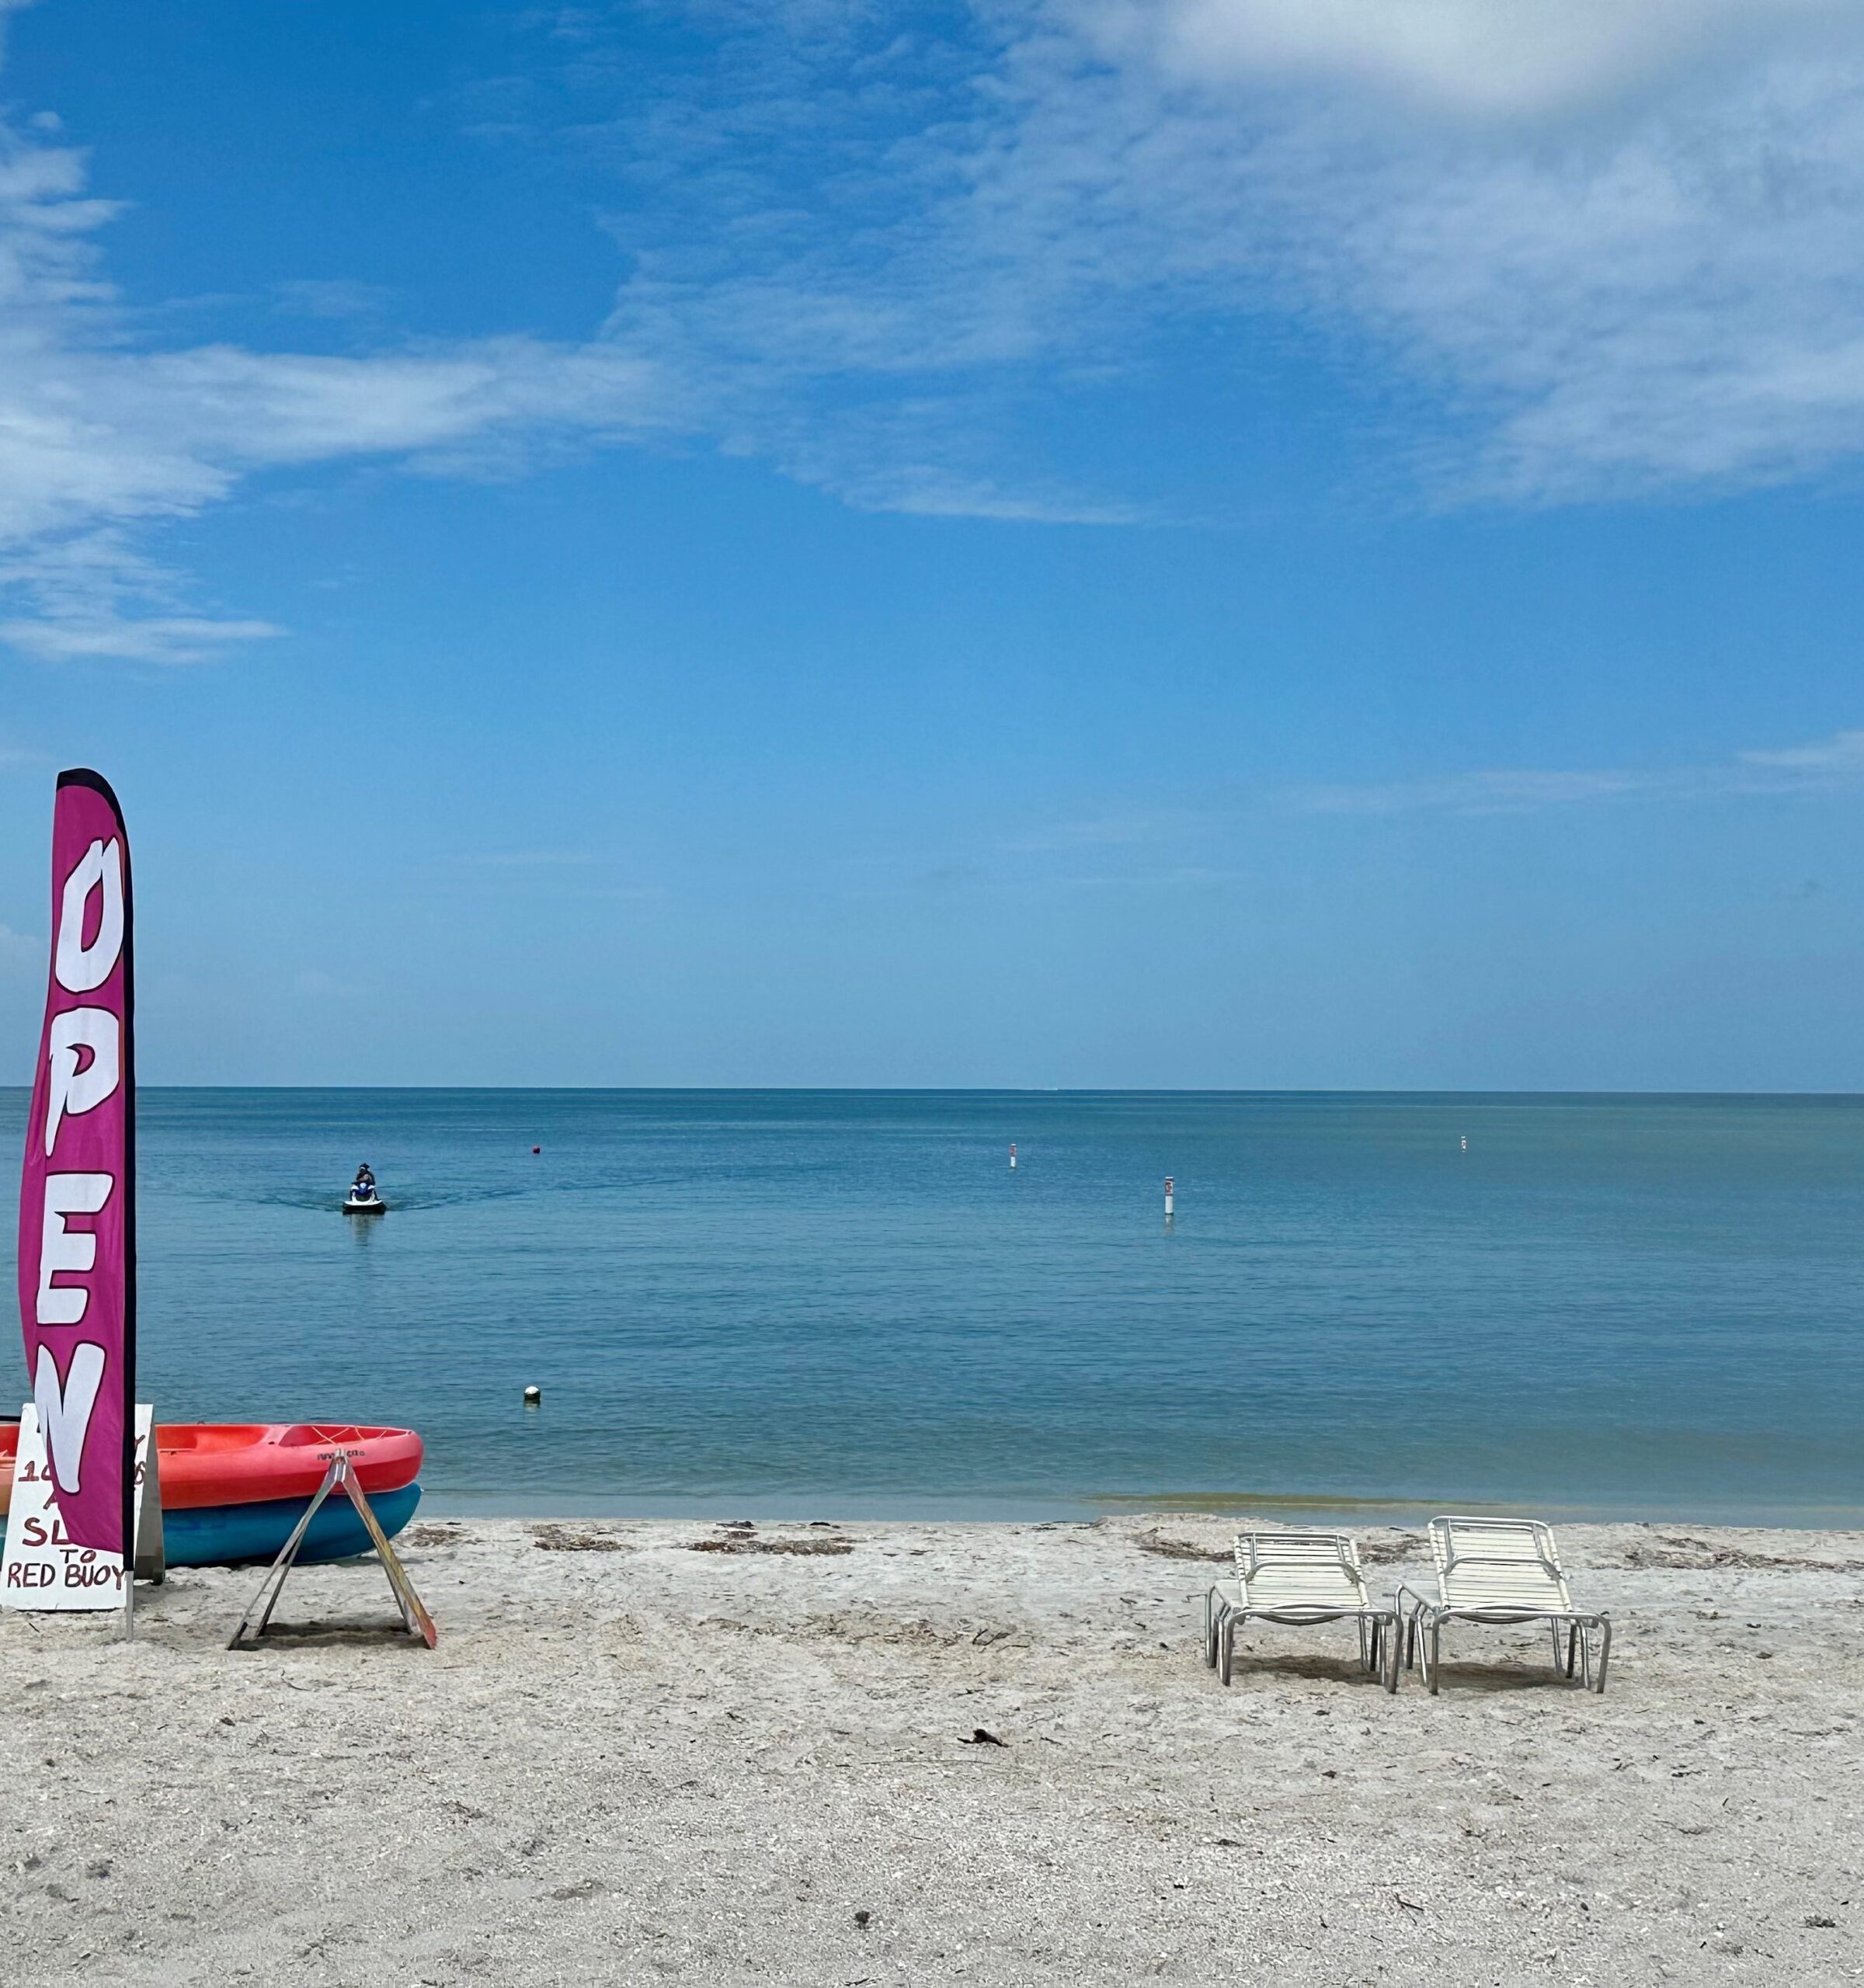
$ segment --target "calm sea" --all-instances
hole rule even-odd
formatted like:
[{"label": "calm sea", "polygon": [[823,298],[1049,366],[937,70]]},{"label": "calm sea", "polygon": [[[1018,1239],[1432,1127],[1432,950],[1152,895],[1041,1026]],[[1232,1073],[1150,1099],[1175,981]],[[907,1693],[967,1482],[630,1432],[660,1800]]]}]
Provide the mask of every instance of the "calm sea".
[{"label": "calm sea", "polygon": [[[144,1090],[141,1099],[141,1391],[163,1420],[342,1418],[414,1424],[428,1440],[429,1509],[484,1512],[1061,1515],[1163,1501],[1311,1511],[1487,1506],[1692,1519],[1864,1524],[1864,1101],[1858,1099],[1139,1093]],[[377,1222],[341,1215],[341,1190],[367,1158],[392,1209]],[[0,1093],[0,1131],[19,1138],[25,1099]],[[1165,1175],[1177,1179],[1176,1221],[1162,1218]]]}]

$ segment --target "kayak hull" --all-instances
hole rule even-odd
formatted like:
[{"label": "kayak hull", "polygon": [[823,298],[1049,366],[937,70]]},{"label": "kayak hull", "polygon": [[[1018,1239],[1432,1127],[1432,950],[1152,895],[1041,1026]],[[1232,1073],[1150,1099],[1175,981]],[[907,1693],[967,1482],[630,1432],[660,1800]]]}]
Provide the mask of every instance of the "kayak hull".
[{"label": "kayak hull", "polygon": [[[270,1562],[275,1559],[308,1508],[308,1498],[269,1500],[223,1507],[205,1507],[163,1513],[165,1563],[170,1568]],[[366,1530],[347,1496],[338,1491],[326,1500],[311,1523],[298,1555],[300,1562],[312,1563],[349,1558],[371,1550]],[[422,1489],[417,1482],[370,1498],[370,1505],[385,1534],[392,1538],[406,1526],[418,1506]]]},{"label": "kayak hull", "polygon": [[[383,1427],[305,1422],[282,1424],[160,1424],[156,1431],[162,1503],[165,1513],[310,1497],[321,1484],[331,1458],[339,1451],[348,1457],[361,1487],[371,1499],[414,1482],[424,1457],[421,1439],[413,1430]],[[0,1514],[8,1508],[18,1434],[17,1424],[0,1424]]]},{"label": "kayak hull", "polygon": [[[169,1566],[234,1565],[273,1560],[305,1512],[308,1499],[287,1499],[163,1512],[164,1555]],[[314,1518],[298,1555],[301,1562],[318,1562],[368,1553],[371,1545],[365,1528],[346,1496],[333,1491]],[[419,1504],[422,1487],[416,1482],[370,1498],[370,1505],[384,1533],[392,1538],[407,1525]]]}]

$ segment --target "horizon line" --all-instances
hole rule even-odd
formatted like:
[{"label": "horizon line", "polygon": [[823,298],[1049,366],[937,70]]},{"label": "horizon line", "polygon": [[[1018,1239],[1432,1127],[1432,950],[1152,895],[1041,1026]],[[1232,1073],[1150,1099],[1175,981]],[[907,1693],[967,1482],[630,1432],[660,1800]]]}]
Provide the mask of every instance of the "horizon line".
[{"label": "horizon line", "polygon": [[[1557,1087],[1241,1086],[774,1084],[631,1084],[589,1085],[450,1083],[445,1084],[172,1083],[137,1083],[138,1093],[217,1091],[277,1093],[548,1094],[570,1097],[615,1095],[736,1095],[1089,1097],[1141,1097],[1271,1098],[1525,1099],[1604,1100],[1723,1100],[1864,1102],[1864,1090],[1659,1089]],[[0,1084],[0,1097],[14,1092],[30,1098],[30,1084]]]}]

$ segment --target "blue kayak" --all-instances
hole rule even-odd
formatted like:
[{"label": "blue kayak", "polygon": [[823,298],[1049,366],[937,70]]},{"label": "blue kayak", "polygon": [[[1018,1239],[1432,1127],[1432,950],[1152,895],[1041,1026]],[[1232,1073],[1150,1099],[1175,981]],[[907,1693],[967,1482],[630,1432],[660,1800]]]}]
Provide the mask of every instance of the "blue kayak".
[{"label": "blue kayak", "polygon": [[[169,1567],[236,1564],[273,1560],[311,1502],[305,1497],[164,1511],[163,1521],[165,1558]],[[370,1552],[367,1533],[348,1499],[339,1492],[327,1498],[313,1521],[298,1555],[301,1563],[332,1561]],[[407,1525],[418,1505],[422,1489],[417,1482],[372,1496],[370,1503],[384,1533],[391,1538]],[[0,1540],[4,1538],[4,1522],[0,1521]]]},{"label": "blue kayak", "polygon": [[[163,1512],[165,1558],[171,1566],[230,1564],[273,1559],[311,1502],[307,1499],[287,1499]],[[371,1551],[367,1531],[346,1495],[333,1492],[315,1517],[297,1558],[304,1563],[340,1559]],[[420,1499],[419,1482],[370,1497],[370,1506],[384,1533],[392,1538],[409,1523]]]}]

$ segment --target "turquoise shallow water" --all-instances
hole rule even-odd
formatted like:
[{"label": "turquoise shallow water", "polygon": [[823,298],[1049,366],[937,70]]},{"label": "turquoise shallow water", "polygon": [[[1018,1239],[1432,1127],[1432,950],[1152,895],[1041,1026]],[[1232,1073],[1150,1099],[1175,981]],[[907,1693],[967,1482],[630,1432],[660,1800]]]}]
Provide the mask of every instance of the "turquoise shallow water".
[{"label": "turquoise shallow water", "polygon": [[[1629,1516],[1864,1524],[1864,1100],[1389,1095],[150,1090],[141,1093],[142,1392],[164,1419],[340,1418],[412,1423],[429,1439],[428,1510],[1057,1515],[1191,1498],[1300,1510],[1504,1504]],[[377,1222],[337,1213],[342,1187],[367,1157],[392,1208]],[[21,1137],[25,1095],[0,1092],[0,1131]],[[1176,1223],[1161,1219],[1165,1173],[1179,1183]]]}]

